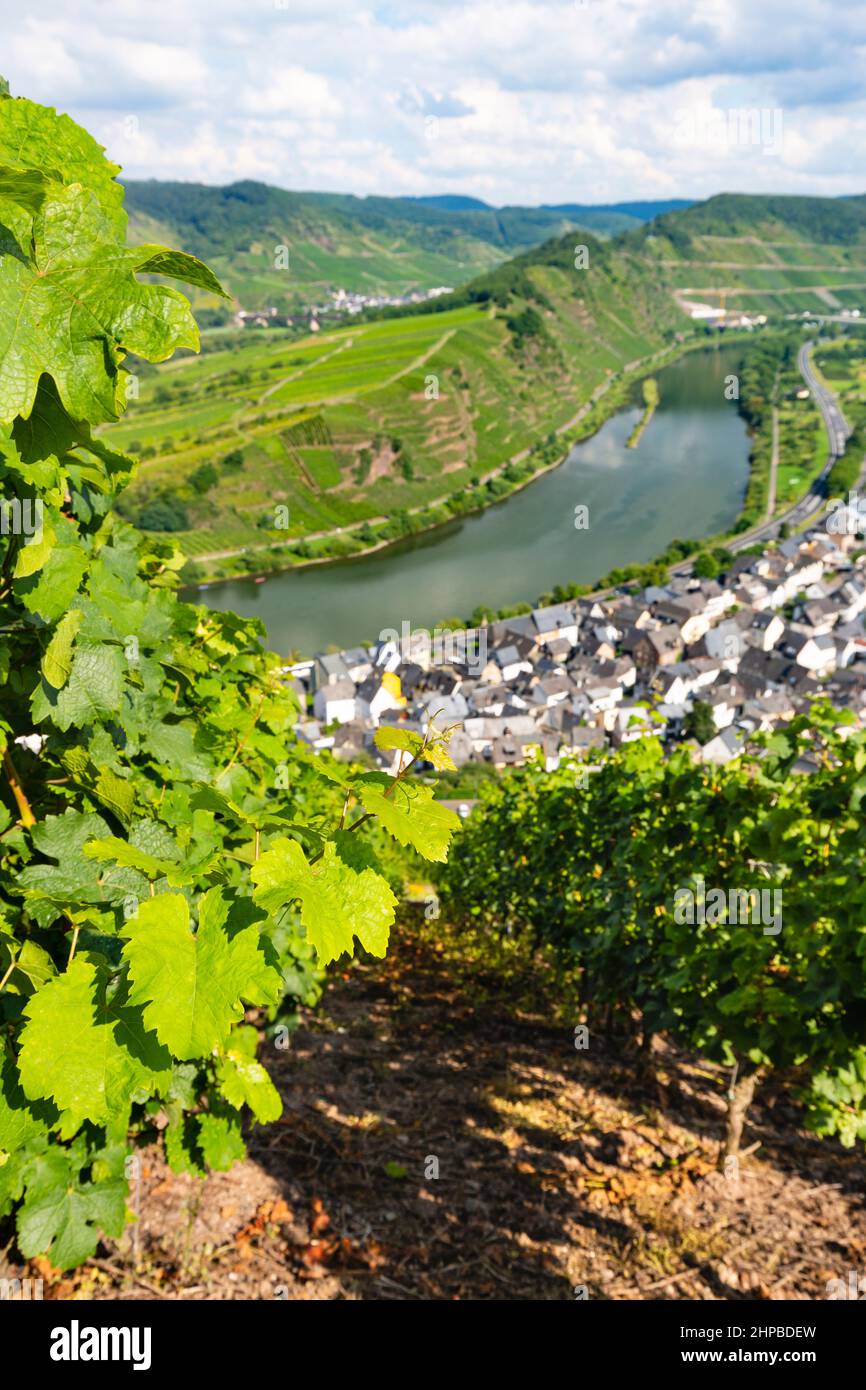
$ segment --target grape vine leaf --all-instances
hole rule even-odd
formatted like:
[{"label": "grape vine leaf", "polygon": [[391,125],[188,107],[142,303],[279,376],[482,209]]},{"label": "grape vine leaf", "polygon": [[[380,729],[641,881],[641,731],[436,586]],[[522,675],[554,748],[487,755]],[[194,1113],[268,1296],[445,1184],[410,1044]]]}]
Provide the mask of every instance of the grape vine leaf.
[{"label": "grape vine leaf", "polygon": [[39,573],[16,580],[13,586],[25,607],[48,623],[55,621],[68,611],[87,568],[89,559],[86,548],[82,546],[75,528],[64,518],[60,518],[57,528],[56,543]]},{"label": "grape vine leaf", "polygon": [[[198,348],[198,332],[186,297],[168,286],[138,282],[134,272],[153,262],[158,248],[127,248],[119,239],[116,219],[105,211],[96,193],[79,184],[60,186],[48,196],[33,220],[31,256],[4,256],[0,262],[0,421],[31,414],[41,374],[48,370],[71,417],[96,423],[116,419],[121,412],[119,364],[128,351],[155,362],[166,359],[177,347]],[[163,273],[173,274],[185,264],[201,280],[193,259],[165,254]]]},{"label": "grape vine leaf", "polygon": [[448,751],[445,743],[433,741],[426,746],[424,756],[437,771],[457,771],[457,767]]},{"label": "grape vine leaf", "polygon": [[394,783],[390,796],[380,786],[361,778],[355,785],[365,811],[378,817],[385,829],[401,844],[410,846],[428,860],[445,862],[450,838],[461,823],[457,814],[434,799],[433,787],[407,782]]},{"label": "grape vine leaf", "polygon": [[60,1136],[69,1137],[86,1119],[96,1124],[105,1123],[138,1093],[147,1094],[170,1082],[171,1058],[144,1029],[139,1012],[115,999],[108,1003],[98,982],[96,965],[79,954],[63,974],[55,977],[29,998],[23,1009],[27,1022],[20,1035],[19,1074],[23,1091],[30,1100],[51,1099],[61,1112]]},{"label": "grape vine leaf", "polygon": [[263,977],[275,976],[274,989],[278,988],[279,973],[266,965],[259,949],[259,928],[254,924],[230,937],[214,911],[207,911],[207,901],[220,890],[212,890],[201,900],[198,933],[192,933],[188,903],[180,894],[161,894],[141,904],[136,916],[125,923],[122,934],[127,939],[122,953],[129,964],[131,984],[130,1001],[143,1006],[145,1022],[179,1061],[206,1056],[226,1043],[232,1024],[243,1015],[242,998],[256,1002],[261,996]]},{"label": "grape vine leaf", "polygon": [[58,861],[56,864],[32,863],[19,873],[18,882],[30,900],[43,898],[56,905],[70,902],[96,903],[108,900],[109,890],[100,881],[99,868],[85,859],[81,848],[90,836],[110,833],[108,825],[99,815],[84,813],[69,808],[61,815],[47,817],[32,829],[33,846],[42,854]]},{"label": "grape vine leaf", "polygon": [[225,298],[229,297],[217,278],[205,263],[190,254],[156,245],[143,245],[135,248],[135,268],[138,272],[160,274],[179,280]]},{"label": "grape vine leaf", "polygon": [[65,614],[58,625],[42,659],[42,674],[47,683],[59,691],[68,679],[72,669],[72,652],[76,635],[84,614],[78,609],[72,609]]},{"label": "grape vine leaf", "polygon": [[185,1173],[199,1177],[207,1176],[203,1156],[198,1144],[198,1131],[197,1116],[185,1114],[178,1103],[167,1107],[170,1118],[170,1122],[164,1132],[165,1157],[173,1173]]},{"label": "grape vine leaf", "polygon": [[48,1128],[45,1117],[47,1107],[40,1105],[30,1106],[20,1086],[12,1059],[6,1058],[0,1071],[0,1153],[11,1154],[22,1149],[43,1137],[47,1138]]},{"label": "grape vine leaf", "polygon": [[397,901],[387,882],[370,867],[363,867],[360,872],[344,859],[335,841],[327,841],[322,855],[314,865],[309,862],[297,841],[280,837],[252,867],[255,901],[275,915],[295,899],[301,903],[301,921],[311,942],[315,946],[320,964],[326,964],[345,953],[353,954],[355,936],[366,950],[377,956],[384,956]]},{"label": "grape vine leaf", "polygon": [[260,1123],[272,1122],[282,1114],[282,1101],[265,1068],[256,1060],[255,1053],[257,1038],[255,1029],[241,1026],[232,1033],[231,1044],[217,1065],[217,1078],[223,1098],[238,1111],[247,1103]]},{"label": "grape vine leaf", "polygon": [[78,640],[72,661],[70,676],[60,691],[49,690],[44,686],[33,694],[32,711],[37,723],[48,715],[60,730],[67,731],[71,726],[80,727],[117,713],[121,705],[126,667],[121,649],[115,646]]},{"label": "grape vine leaf", "polygon": [[122,209],[124,189],[116,179],[121,167],[106,159],[104,150],[91,135],[68,116],[28,100],[11,100],[0,103],[0,162],[13,169],[41,171],[68,183],[84,183],[96,191],[106,212],[111,212],[119,231],[125,232],[126,219]]},{"label": "grape vine leaf", "polygon": [[[104,838],[90,840],[83,846],[83,853],[86,858],[103,862],[111,862],[120,866],[134,869],[151,879],[169,878],[179,871],[180,867],[176,861],[157,858],[127,841],[114,836],[109,836]],[[174,886],[179,886],[185,880],[181,869],[180,881],[175,881]],[[196,874],[192,873],[185,877],[191,882]]]},{"label": "grape vine leaf", "polygon": [[199,931],[204,924],[210,930],[224,929],[229,938],[236,966],[246,978],[244,997],[252,1005],[269,1006],[279,1002],[283,991],[277,956],[267,935],[262,933],[259,925],[267,915],[247,897],[231,898],[219,888],[213,888],[203,895],[199,902]]},{"label": "grape vine leaf", "polygon": [[226,1171],[232,1167],[235,1162],[243,1159],[247,1153],[241,1133],[239,1120],[226,1115],[209,1113],[200,1116],[198,1141],[203,1157],[208,1168],[218,1171]]},{"label": "grape vine leaf", "polygon": [[99,1182],[80,1182],[81,1165],[73,1154],[55,1145],[36,1156],[28,1166],[25,1200],[17,1216],[18,1242],[21,1253],[28,1259],[45,1253],[53,1265],[64,1270],[74,1267],[95,1253],[100,1231],[116,1239],[122,1235],[126,1217],[127,1184],[121,1177]]},{"label": "grape vine leaf", "polygon": [[417,732],[390,725],[382,725],[375,731],[374,740],[376,747],[383,751],[397,750],[409,752],[414,756],[422,748],[424,741],[423,736]]},{"label": "grape vine leaf", "polygon": [[57,973],[51,957],[45,949],[29,938],[22,945],[15,960],[15,966],[5,985],[5,989],[11,993],[30,994],[39,988]]}]

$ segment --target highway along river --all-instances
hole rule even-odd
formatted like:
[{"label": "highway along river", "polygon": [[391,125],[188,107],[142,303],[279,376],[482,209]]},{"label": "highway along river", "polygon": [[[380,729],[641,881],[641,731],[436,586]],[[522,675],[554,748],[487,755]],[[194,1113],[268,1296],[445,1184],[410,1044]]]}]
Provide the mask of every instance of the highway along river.
[{"label": "highway along river", "polygon": [[[285,654],[294,649],[307,656],[333,643],[342,647],[375,639],[384,628],[429,627],[450,616],[468,616],[480,602],[496,609],[523,600],[532,601],[558,583],[595,581],[613,567],[652,560],[673,538],[699,538],[727,528],[739,513],[748,478],[748,436],[735,403],[724,398],[725,375],[736,372],[741,350],[734,344],[690,353],[658,373],[660,402],[636,449],[625,445],[643,410],[637,406],[625,408],[610,418],[595,435],[574,447],[564,464],[485,512],[363,558],[278,574],[259,585],[248,579],[217,584],[197,596],[212,607],[260,617],[266,625],[271,648]],[[575,507],[589,508],[589,529],[575,529]]]}]

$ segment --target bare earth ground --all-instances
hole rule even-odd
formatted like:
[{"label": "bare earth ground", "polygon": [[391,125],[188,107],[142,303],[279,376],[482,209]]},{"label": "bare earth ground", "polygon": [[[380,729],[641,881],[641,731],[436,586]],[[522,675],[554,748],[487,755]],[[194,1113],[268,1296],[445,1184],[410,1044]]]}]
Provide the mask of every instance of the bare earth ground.
[{"label": "bare earth ground", "polygon": [[280,1123],[251,1131],[249,1160],[204,1182],[170,1174],[155,1148],[146,1152],[137,1270],[129,1239],[72,1276],[53,1275],[43,1262],[17,1273],[43,1274],[49,1298],[573,1300],[584,1286],[590,1299],[826,1299],[826,1281],[866,1267],[863,1158],[803,1132],[797,1110],[782,1093],[764,1092],[748,1122],[745,1145],[759,1145],[732,1178],[715,1172],[726,1081],[722,1071],[664,1051],[655,1057],[660,1083],[637,1083],[634,1065],[619,1042],[591,1037],[588,1051],[575,1050],[572,1019],[556,1016],[554,979],[479,963],[455,935],[435,924],[403,926],[386,961],[357,964],[332,980],[320,1009],[307,1014],[285,1053],[265,1046],[265,1059],[285,1099]]}]

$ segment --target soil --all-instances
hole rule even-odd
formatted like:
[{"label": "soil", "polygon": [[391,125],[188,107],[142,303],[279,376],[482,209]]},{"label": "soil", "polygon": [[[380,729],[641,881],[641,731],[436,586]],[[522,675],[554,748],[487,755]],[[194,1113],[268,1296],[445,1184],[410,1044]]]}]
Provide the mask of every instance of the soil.
[{"label": "soil", "polygon": [[45,1277],[45,1296],[66,1298],[480,1300],[616,1299],[824,1299],[828,1282],[866,1269],[862,1155],[808,1135],[787,1093],[765,1087],[748,1114],[744,1153],[734,1173],[716,1171],[728,1074],[661,1046],[651,1073],[639,1072],[624,1040],[591,1034],[585,1051],[576,1047],[575,1020],[549,1002],[558,998],[555,980],[472,956],[458,935],[418,921],[402,925],[385,961],[362,961],[332,978],[319,1009],[306,1013],[286,1052],[265,1043],[262,1054],[282,1094],[286,1111],[278,1124],[250,1131],[248,1160],[203,1182],[169,1173],[157,1149],[146,1150],[137,1254],[129,1237],[71,1276],[58,1276],[43,1261],[14,1272]]}]

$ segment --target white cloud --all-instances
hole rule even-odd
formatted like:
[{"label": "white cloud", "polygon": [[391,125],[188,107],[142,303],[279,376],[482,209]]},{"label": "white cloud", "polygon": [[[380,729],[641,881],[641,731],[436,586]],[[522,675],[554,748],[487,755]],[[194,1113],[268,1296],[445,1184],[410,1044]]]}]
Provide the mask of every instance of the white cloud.
[{"label": "white cloud", "polygon": [[[399,0],[377,5],[347,0],[223,0],[73,0],[40,0],[37,14],[20,15],[19,0],[0,0],[5,71],[13,90],[61,107],[89,126],[133,177],[169,177],[214,182],[253,177],[288,187],[383,193],[466,192],[497,202],[607,201],[658,196],[701,196],[723,189],[843,193],[862,187],[861,149],[866,135],[866,9],[837,0],[768,0],[706,0],[690,10],[678,0],[430,0]],[[780,113],[784,137],[772,146],[718,137],[718,127],[739,107]],[[704,114],[692,140],[677,138],[684,110]]]},{"label": "white cloud", "polygon": [[332,117],[339,114],[341,105],[328,80],[319,74],[294,66],[280,70],[277,74],[269,74],[266,81],[257,80],[254,72],[249,74],[241,93],[240,110],[254,117],[290,115],[312,122],[323,117]]}]

